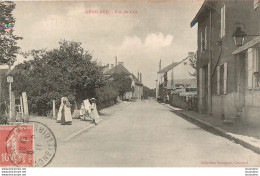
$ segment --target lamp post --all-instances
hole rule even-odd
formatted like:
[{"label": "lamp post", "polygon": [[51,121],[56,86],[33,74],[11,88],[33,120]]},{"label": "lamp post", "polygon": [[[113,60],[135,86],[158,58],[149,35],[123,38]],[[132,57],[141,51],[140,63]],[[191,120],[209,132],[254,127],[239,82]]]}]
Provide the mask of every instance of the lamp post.
[{"label": "lamp post", "polygon": [[240,46],[244,45],[245,37],[252,36],[260,36],[259,34],[253,35],[249,35],[245,33],[242,29],[242,28],[245,29],[245,25],[241,23],[235,23],[234,26],[236,26],[236,30],[234,32],[232,36],[233,37],[235,46]]}]

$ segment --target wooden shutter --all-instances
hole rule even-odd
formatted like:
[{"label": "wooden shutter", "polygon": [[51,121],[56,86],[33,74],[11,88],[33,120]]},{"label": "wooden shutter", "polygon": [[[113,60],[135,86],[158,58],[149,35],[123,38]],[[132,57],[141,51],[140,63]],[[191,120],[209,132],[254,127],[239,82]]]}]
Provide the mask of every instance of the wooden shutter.
[{"label": "wooden shutter", "polygon": [[201,54],[203,51],[203,32],[201,32],[201,41],[200,45],[201,49]]},{"label": "wooden shutter", "polygon": [[224,75],[223,82],[223,93],[226,94],[227,94],[227,73],[228,75],[227,68],[227,63],[224,63],[224,72],[223,77]]},{"label": "wooden shutter", "polygon": [[253,60],[253,72],[259,72],[259,53],[257,48],[252,48]]},{"label": "wooden shutter", "polygon": [[204,90],[203,92],[204,88],[204,73],[203,68],[200,68],[199,71],[199,89],[200,97],[203,97],[203,94]]},{"label": "wooden shutter", "polygon": [[226,11],[225,13],[226,9],[225,11],[225,4],[221,9],[221,26],[220,37],[223,38],[221,37],[225,36],[225,17]]},{"label": "wooden shutter", "polygon": [[220,66],[217,66],[217,95],[220,95]]},{"label": "wooden shutter", "polygon": [[248,89],[252,89],[253,87],[253,53],[252,48],[249,48],[248,51]]},{"label": "wooden shutter", "polygon": [[205,44],[204,45],[206,50],[207,48],[207,26],[205,27],[205,31],[204,36],[205,34],[204,40]]}]

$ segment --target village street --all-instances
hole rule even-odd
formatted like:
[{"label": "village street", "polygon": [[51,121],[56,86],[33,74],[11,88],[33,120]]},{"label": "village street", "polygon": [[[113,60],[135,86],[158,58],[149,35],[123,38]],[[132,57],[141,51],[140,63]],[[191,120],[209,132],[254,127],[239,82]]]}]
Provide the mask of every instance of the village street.
[{"label": "village street", "polygon": [[[259,166],[260,160],[260,156],[252,151],[232,142],[225,138],[209,133],[169,111],[167,107],[152,100],[134,102],[123,108],[117,111],[110,116],[106,116],[103,121],[99,124],[68,141],[58,143],[57,153],[54,159],[49,165],[49,167],[55,167],[59,166],[66,167],[141,167],[187,166],[196,166],[200,167],[215,166],[238,167]],[[234,162],[244,162],[244,164],[237,164]]]}]

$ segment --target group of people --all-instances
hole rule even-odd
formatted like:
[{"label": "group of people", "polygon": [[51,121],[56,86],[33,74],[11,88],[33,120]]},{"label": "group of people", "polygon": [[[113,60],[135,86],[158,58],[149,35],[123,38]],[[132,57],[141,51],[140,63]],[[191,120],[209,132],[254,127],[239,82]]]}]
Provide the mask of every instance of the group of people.
[{"label": "group of people", "polygon": [[[84,117],[89,116],[94,124],[97,125],[96,120],[99,119],[99,115],[97,109],[96,103],[96,99],[94,98],[84,100],[81,106],[80,112],[80,116]],[[61,123],[61,125],[71,125],[72,123],[71,105],[67,97],[62,97],[61,100],[61,104],[58,112],[57,121],[59,123]]]}]

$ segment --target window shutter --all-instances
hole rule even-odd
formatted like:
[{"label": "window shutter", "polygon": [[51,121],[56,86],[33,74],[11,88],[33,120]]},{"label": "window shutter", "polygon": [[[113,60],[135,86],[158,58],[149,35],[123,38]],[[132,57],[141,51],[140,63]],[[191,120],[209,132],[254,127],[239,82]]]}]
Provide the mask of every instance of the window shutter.
[{"label": "window shutter", "polygon": [[217,95],[220,95],[220,66],[217,66]]},{"label": "window shutter", "polygon": [[221,9],[221,26],[220,37],[222,38],[225,34],[225,12],[226,14],[225,9],[225,4]]},{"label": "window shutter", "polygon": [[224,63],[224,76],[223,81],[224,79],[223,86],[223,93],[226,94],[227,94],[227,63]]},{"label": "window shutter", "polygon": [[201,54],[203,52],[204,48],[204,38],[203,40],[204,36],[203,32],[201,32]]},{"label": "window shutter", "polygon": [[256,9],[260,7],[260,0],[254,0],[254,9]]},{"label": "window shutter", "polygon": [[253,56],[253,71],[255,72],[259,72],[259,55],[258,48],[252,48]]},{"label": "window shutter", "polygon": [[223,36],[225,36],[225,33],[226,29],[225,31],[226,27],[225,29],[226,25],[226,8],[224,4],[223,11],[224,11],[223,14]]},{"label": "window shutter", "polygon": [[252,48],[249,48],[248,51],[248,89],[252,89],[253,87],[253,53]]},{"label": "window shutter", "polygon": [[221,19],[220,32],[220,37],[222,37],[222,33],[224,33],[222,31],[223,27],[222,29],[223,23],[223,8],[221,8]]},{"label": "window shutter", "polygon": [[205,28],[205,49],[207,49],[207,25]]}]

